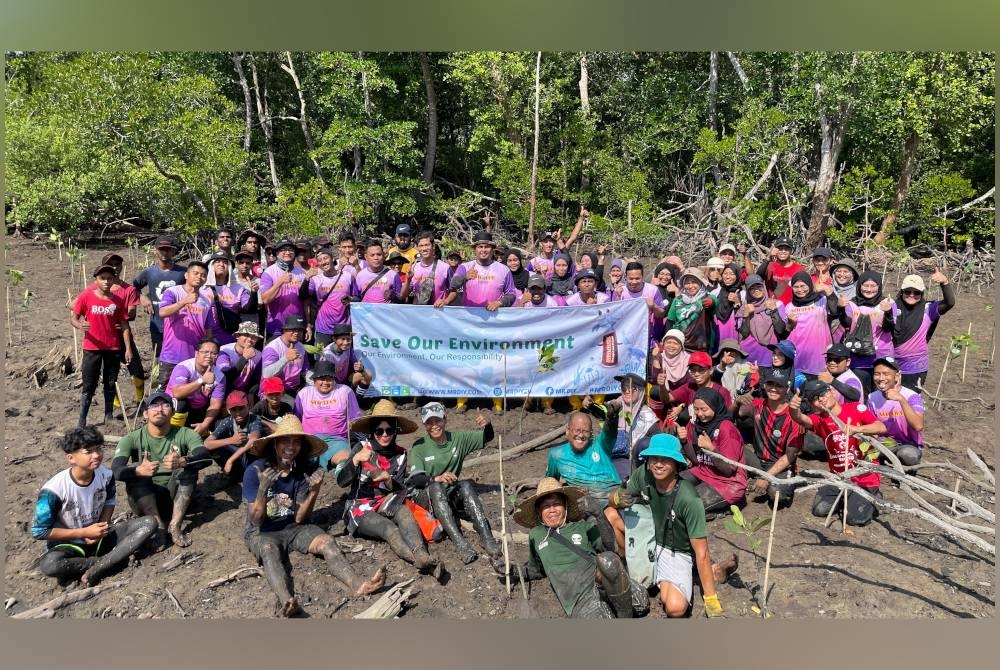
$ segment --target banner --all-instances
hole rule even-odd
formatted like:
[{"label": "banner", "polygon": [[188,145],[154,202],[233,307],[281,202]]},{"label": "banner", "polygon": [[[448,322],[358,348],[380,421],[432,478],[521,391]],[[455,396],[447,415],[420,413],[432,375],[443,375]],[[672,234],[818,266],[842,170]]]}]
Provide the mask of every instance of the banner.
[{"label": "banner", "polygon": [[[648,319],[646,302],[638,299],[587,306],[542,308],[502,308],[494,312],[476,308],[354,303],[350,306],[355,349],[365,368],[374,374],[369,396],[490,397],[510,397],[553,397],[617,392],[621,385],[613,377],[633,372],[645,377],[648,336]],[[540,353],[545,347],[558,359],[547,369],[539,370]]]}]

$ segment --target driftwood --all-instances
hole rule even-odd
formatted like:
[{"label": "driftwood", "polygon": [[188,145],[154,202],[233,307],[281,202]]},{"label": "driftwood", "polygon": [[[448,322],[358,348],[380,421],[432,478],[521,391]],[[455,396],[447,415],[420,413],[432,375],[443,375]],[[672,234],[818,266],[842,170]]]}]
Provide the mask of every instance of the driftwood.
[{"label": "driftwood", "polygon": [[164,590],[171,601],[180,614],[182,618],[186,618],[187,614],[177,599],[169,589],[165,588]]},{"label": "driftwood", "polygon": [[203,555],[201,552],[196,554],[188,551],[182,551],[181,553],[161,565],[161,570],[165,571],[169,571],[181,566],[192,563],[200,559]]},{"label": "driftwood", "polygon": [[401,611],[405,605],[407,600],[413,593],[413,588],[408,586],[416,580],[410,579],[393,586],[366,610],[354,616],[355,619],[388,619],[395,618]]},{"label": "driftwood", "polygon": [[6,462],[10,465],[14,465],[39,458],[43,456],[43,453],[34,454],[12,458]]},{"label": "driftwood", "polygon": [[971,448],[967,448],[967,454],[970,459],[983,473],[985,478],[989,483],[990,485],[995,487],[995,479],[993,474],[983,460]]},{"label": "driftwood", "polygon": [[7,372],[9,377],[16,378],[24,378],[33,377],[36,385],[40,388],[45,382],[49,374],[57,373],[62,376],[71,375],[75,368],[72,349],[64,346],[54,345],[40,362],[36,360],[15,366],[8,366]]},{"label": "driftwood", "polygon": [[54,618],[56,610],[68,605],[88,599],[102,592],[114,589],[127,584],[127,579],[76,590],[59,596],[37,607],[15,614],[10,618],[19,619],[31,619]]},{"label": "driftwood", "polygon": [[262,571],[258,568],[250,566],[245,566],[235,571],[224,577],[214,580],[205,586],[206,589],[213,589],[230,582],[237,581],[242,578],[250,576],[263,576]]},{"label": "driftwood", "polygon": [[[511,448],[505,449],[503,453],[503,460],[508,460],[522,454],[547,445],[566,433],[564,427],[559,426],[544,434],[526,442]],[[464,467],[469,467],[499,462],[500,458],[499,454],[491,454],[491,455],[476,457],[464,461]]]}]

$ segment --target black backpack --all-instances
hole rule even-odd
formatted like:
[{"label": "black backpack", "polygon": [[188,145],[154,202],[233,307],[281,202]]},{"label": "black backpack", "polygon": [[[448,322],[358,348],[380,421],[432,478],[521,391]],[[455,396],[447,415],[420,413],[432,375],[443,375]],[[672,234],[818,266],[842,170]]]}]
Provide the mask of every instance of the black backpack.
[{"label": "black backpack", "polygon": [[854,329],[845,335],[842,342],[847,348],[851,350],[852,355],[860,357],[866,357],[874,355],[876,352],[873,339],[873,328],[870,315],[866,314],[862,314],[856,321]]}]

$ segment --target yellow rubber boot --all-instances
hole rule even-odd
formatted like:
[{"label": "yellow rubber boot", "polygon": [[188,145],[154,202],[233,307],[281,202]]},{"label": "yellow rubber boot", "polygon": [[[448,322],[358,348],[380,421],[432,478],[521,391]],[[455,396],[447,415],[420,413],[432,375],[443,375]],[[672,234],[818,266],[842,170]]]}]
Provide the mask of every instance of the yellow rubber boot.
[{"label": "yellow rubber boot", "polygon": [[464,413],[467,409],[467,404],[468,398],[460,397],[457,401],[456,407],[454,411],[459,414]]},{"label": "yellow rubber boot", "polygon": [[493,398],[493,409],[494,413],[499,415],[503,413],[503,399]]},{"label": "yellow rubber boot", "polygon": [[117,409],[121,409],[121,405],[117,394],[116,394],[113,401],[113,408]]},{"label": "yellow rubber boot", "polygon": [[132,380],[136,395],[136,402],[139,403],[144,398],[145,394],[145,380],[140,377],[133,377]]},{"label": "yellow rubber boot", "polygon": [[553,406],[554,404],[554,399],[550,397],[546,397],[541,399],[541,404],[543,409],[543,413],[549,415],[556,413]]},{"label": "yellow rubber boot", "polygon": [[569,403],[572,410],[577,411],[582,409],[582,396],[569,396]]},{"label": "yellow rubber boot", "polygon": [[172,416],[170,422],[171,426],[181,427],[185,426],[188,416],[188,412],[179,413],[175,412]]},{"label": "yellow rubber boot", "polygon": [[603,394],[597,394],[593,396],[592,396],[594,403],[599,404],[603,404],[603,403],[605,399],[605,395]]}]

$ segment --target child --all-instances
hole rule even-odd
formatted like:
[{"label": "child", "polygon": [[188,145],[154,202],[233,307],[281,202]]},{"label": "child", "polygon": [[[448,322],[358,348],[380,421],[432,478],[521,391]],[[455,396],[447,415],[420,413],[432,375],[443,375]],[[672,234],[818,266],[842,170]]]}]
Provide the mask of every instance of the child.
[{"label": "child", "polygon": [[156,532],[157,524],[155,517],[145,516],[110,525],[116,502],[116,482],[111,470],[102,465],[104,436],[94,428],[89,426],[71,430],[60,442],[70,467],[53,476],[42,486],[35,508],[32,535],[35,539],[47,541],[47,550],[38,566],[43,574],[61,579],[80,577],[83,586],[92,586],[113,567],[123,562]]},{"label": "child", "polygon": [[260,418],[249,411],[249,398],[243,391],[236,390],[229,393],[226,399],[226,405],[229,415],[217,424],[211,436],[205,440],[204,446],[212,453],[212,457],[228,476],[230,484],[242,482],[244,472],[248,462],[244,455],[256,439],[260,438],[263,431]]},{"label": "child", "polygon": [[268,377],[262,380],[260,389],[263,399],[259,401],[250,410],[260,418],[264,432],[264,436],[268,436],[276,427],[282,416],[293,413],[292,405],[285,400],[285,389],[284,384],[280,377]]},{"label": "child", "polygon": [[320,361],[326,361],[333,365],[335,373],[334,378],[338,384],[344,384],[356,389],[359,396],[363,396],[371,381],[371,373],[364,369],[356,353],[353,349],[353,334],[350,324],[338,324],[333,329],[332,342],[325,347],[320,357]]}]

